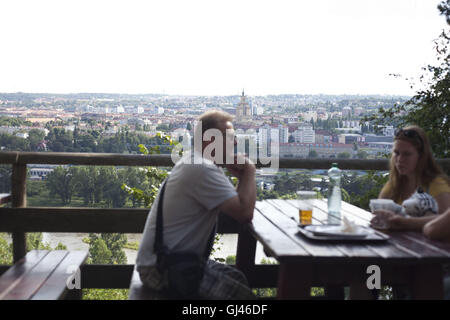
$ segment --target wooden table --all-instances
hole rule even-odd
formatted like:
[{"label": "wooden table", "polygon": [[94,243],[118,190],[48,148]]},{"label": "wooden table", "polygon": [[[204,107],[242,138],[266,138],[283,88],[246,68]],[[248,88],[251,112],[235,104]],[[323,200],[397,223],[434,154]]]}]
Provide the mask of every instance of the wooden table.
[{"label": "wooden table", "polygon": [[3,204],[4,204],[11,201],[11,195],[8,193],[0,193],[0,205]]},{"label": "wooden table", "polygon": [[[367,268],[372,265],[380,266],[382,285],[394,285],[406,284],[410,286],[413,299],[443,299],[443,264],[450,263],[450,245],[429,240],[420,233],[414,232],[387,232],[391,239],[381,243],[341,242],[321,242],[308,239],[298,233],[298,211],[295,200],[266,200],[257,202],[253,220],[242,232],[242,241],[238,247],[238,253],[253,247],[252,240],[262,242],[265,252],[277,259],[280,264],[278,275],[278,299],[301,299],[310,297],[311,286],[341,287],[356,283],[364,286],[372,273],[368,273]],[[371,213],[343,201],[341,215],[358,224],[368,226],[371,217]],[[327,203],[325,199],[315,201],[313,224],[327,224]],[[240,266],[254,266],[254,255],[241,255]]]}]

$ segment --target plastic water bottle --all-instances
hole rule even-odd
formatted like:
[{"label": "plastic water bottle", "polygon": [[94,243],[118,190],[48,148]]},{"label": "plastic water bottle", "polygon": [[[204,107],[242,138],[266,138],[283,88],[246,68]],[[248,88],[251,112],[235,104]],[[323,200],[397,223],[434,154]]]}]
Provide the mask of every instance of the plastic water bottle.
[{"label": "plastic water bottle", "polygon": [[342,171],[337,167],[337,163],[333,163],[331,168],[328,171],[329,180],[328,197],[328,224],[341,224],[341,191],[340,184]]}]

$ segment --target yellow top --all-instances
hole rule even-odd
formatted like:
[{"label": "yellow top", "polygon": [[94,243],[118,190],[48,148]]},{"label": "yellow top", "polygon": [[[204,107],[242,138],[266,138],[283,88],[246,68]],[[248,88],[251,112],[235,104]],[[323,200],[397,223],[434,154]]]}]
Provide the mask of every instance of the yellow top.
[{"label": "yellow top", "polygon": [[[445,179],[439,176],[433,179],[428,187],[422,186],[421,186],[424,191],[428,193],[435,198],[440,194],[445,193],[450,193],[450,186]],[[389,192],[390,194],[392,188],[389,182],[387,183],[386,183],[382,190],[382,193]],[[398,199],[393,199],[397,204],[401,205],[405,199],[400,198]]]}]

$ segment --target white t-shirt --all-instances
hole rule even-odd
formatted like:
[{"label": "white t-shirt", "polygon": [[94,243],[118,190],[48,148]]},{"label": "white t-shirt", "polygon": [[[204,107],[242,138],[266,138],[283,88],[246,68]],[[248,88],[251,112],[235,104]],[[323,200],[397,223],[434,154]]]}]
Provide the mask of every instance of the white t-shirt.
[{"label": "white t-shirt", "polygon": [[[218,207],[225,201],[237,195],[235,188],[221,169],[211,161],[204,158],[201,164],[186,164],[183,157],[173,168],[166,184],[163,207],[163,238],[164,244],[169,250],[178,251],[192,251],[202,256],[206,249],[210,235],[214,227],[219,212]],[[146,222],[136,261],[136,266],[138,271],[143,267],[156,265],[156,255],[153,248],[155,237],[157,209],[160,194],[158,194],[152,206]]]}]

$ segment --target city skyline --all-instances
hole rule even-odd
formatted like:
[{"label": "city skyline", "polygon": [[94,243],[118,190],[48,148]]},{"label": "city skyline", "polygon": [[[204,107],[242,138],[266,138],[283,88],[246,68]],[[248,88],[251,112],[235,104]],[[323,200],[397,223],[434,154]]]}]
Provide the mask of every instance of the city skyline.
[{"label": "city skyline", "polygon": [[306,1],[254,1],[221,3],[214,1],[166,1],[162,3],[85,1],[1,1],[0,11],[4,13],[0,26],[3,31],[0,35],[4,48],[0,53],[0,92],[94,93],[157,94],[215,96],[239,95],[243,87],[249,96],[279,94],[309,94],[414,95],[409,82],[389,75],[394,74],[417,78],[421,73],[421,67],[434,62],[433,41],[446,26],[444,17],[440,17],[437,8],[438,0],[359,1],[344,0],[316,2]]}]

